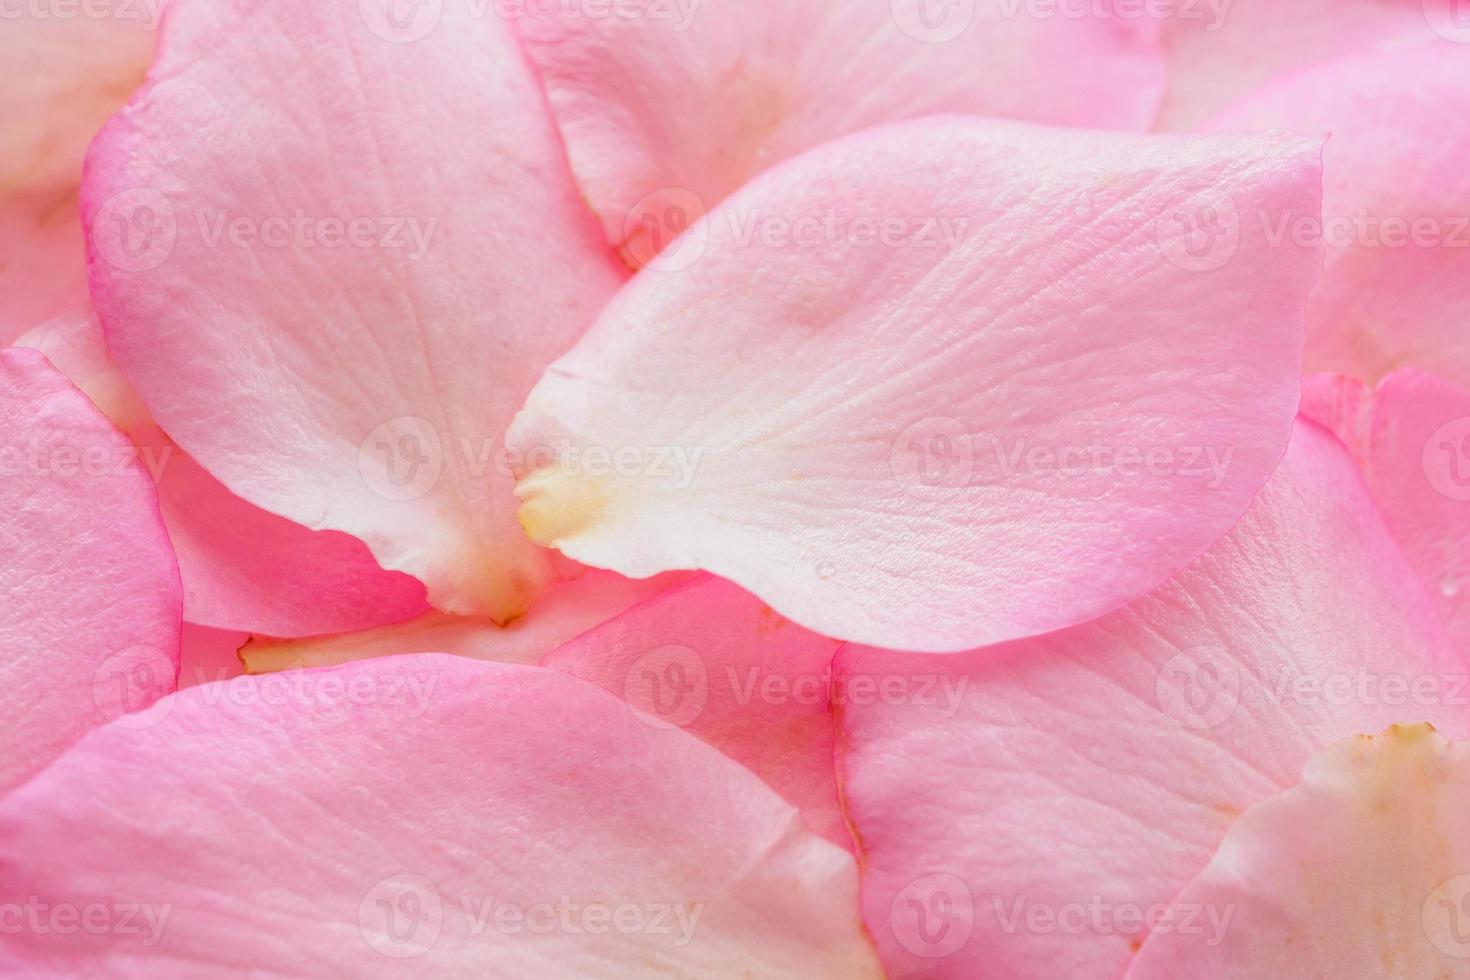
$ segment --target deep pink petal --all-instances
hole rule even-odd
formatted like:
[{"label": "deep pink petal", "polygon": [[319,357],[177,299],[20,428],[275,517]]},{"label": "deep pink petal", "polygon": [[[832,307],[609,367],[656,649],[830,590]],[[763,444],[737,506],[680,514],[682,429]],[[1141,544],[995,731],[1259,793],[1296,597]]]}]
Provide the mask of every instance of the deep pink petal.
[{"label": "deep pink petal", "polygon": [[[1470,729],[1464,670],[1417,579],[1385,529],[1349,456],[1328,433],[1304,420],[1280,469],[1230,536],[1154,594],[1092,624],[954,657],[926,657],[851,648],[838,655],[840,782],[864,859],[865,917],[893,978],[1119,976],[1147,933],[1139,921],[1112,917],[1114,911],[1168,904],[1204,867],[1241,811],[1295,784],[1307,759],[1336,740],[1403,721],[1432,721],[1451,733]],[[914,684],[926,677],[952,694],[935,704],[856,696],[886,682]],[[1100,923],[1087,910],[1094,901],[1111,909]]]},{"label": "deep pink petal", "polygon": [[[1268,245],[1259,227],[1231,215],[1311,212],[1318,206],[1316,150],[1294,139],[1218,139],[1101,135],[949,117],[876,129],[827,145],[758,178],[662,255],[688,267],[648,269],[619,294],[580,343],[546,373],[507,435],[527,532],[582,562],[634,575],[700,567],[742,585],[794,621],[826,635],[901,648],[949,651],[1058,628],[1104,613],[1158,585],[1231,527],[1281,457],[1298,400],[1302,314],[1321,256],[1318,249]],[[1199,232],[1195,216],[1206,211],[1225,224]]]},{"label": "deep pink petal", "polygon": [[0,351],[0,465],[2,496],[0,526],[0,649],[0,795],[41,770],[90,729],[141,708],[175,688],[179,661],[180,584],[152,483],[136,459],[131,445],[66,379],[33,350]]},{"label": "deep pink petal", "polygon": [[963,0],[934,5],[927,0],[683,0],[647,9],[667,11],[667,16],[548,16],[533,5],[516,21],[544,80],[577,176],[610,238],[633,266],[645,265],[691,211],[696,218],[760,171],[809,148],[869,126],[941,112],[997,116],[1058,125],[1136,129],[1149,126],[1164,82],[1158,20],[1120,16],[1106,0],[1084,16],[1041,16],[1006,0]]},{"label": "deep pink petal", "polygon": [[202,466],[245,500],[310,528],[348,532],[366,542],[383,566],[421,578],[436,608],[509,621],[553,578],[553,557],[527,542],[516,526],[512,480],[497,457],[502,430],[548,361],[568,347],[624,274],[577,195],[534,77],[502,20],[449,4],[431,35],[405,44],[372,3],[226,0],[178,5],[164,22],[153,78],[93,144],[83,198],[95,302],[115,356],[162,426]]},{"label": "deep pink petal", "polygon": [[833,719],[829,694],[832,659],[839,643],[800,628],[733,584],[707,576],[638,606],[563,646],[544,661],[545,666],[571,673],[606,689],[663,723],[698,735],[762,777],[766,783],[799,808],[815,830],[844,848],[852,845],[839,805],[833,767]]},{"label": "deep pink petal", "polygon": [[687,733],[654,725],[615,698],[562,672],[426,654],[192,688],[154,706],[146,730],[102,729],[0,806],[0,890],[49,906],[139,907],[133,929],[25,932],[6,941],[26,973],[165,978],[241,973],[367,977],[825,977],[864,980],[881,976],[857,913],[857,869],[852,856],[808,831],[797,812],[741,767]]}]

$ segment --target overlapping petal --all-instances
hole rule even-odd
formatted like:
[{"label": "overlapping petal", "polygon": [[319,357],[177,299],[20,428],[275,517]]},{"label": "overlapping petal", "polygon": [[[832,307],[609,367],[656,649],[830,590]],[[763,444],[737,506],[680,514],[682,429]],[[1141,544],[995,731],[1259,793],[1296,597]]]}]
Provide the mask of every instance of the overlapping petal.
[{"label": "overlapping petal", "polygon": [[850,849],[852,841],[839,807],[833,767],[833,721],[830,697],[831,665],[838,643],[796,626],[738,587],[719,579],[705,577],[633,608],[558,649],[543,663],[598,685],[662,723],[698,735],[753,771],[800,810],[814,829],[833,842]]},{"label": "overlapping petal", "polygon": [[1470,659],[1470,392],[1420,370],[1406,368],[1392,373],[1373,390],[1357,379],[1328,375],[1311,376],[1305,380],[1302,412],[1332,429],[1353,450],[1384,520],[1425,584],[1462,653]]},{"label": "overlapping petal", "polygon": [[141,908],[134,930],[26,931],[8,945],[22,967],[123,977],[190,977],[220,972],[443,977],[881,977],[857,914],[857,869],[851,855],[810,833],[794,810],[748,772],[689,734],[657,725],[613,697],[562,672],[429,655],[359,663],[332,670],[240,680],[183,691],[144,714],[145,730],[102,729],[0,807],[0,877],[5,892],[53,907]]},{"label": "overlapping petal", "polygon": [[869,126],[938,113],[990,115],[1058,125],[1132,129],[1148,127],[1164,83],[1158,22],[1110,0],[1092,5],[1084,16],[1066,16],[1003,0],[964,0],[935,5],[926,0],[681,0],[634,4],[637,16],[584,16],[561,7],[527,4],[516,21],[543,78],[579,182],[612,240],[635,267],[647,263],[686,220],[698,217],[756,174],[798,153]]},{"label": "overlapping petal", "polygon": [[171,6],[151,80],[93,144],[83,198],[95,302],[113,353],[163,428],[199,463],[239,497],[312,529],[345,531],[365,541],[384,567],[416,575],[440,609],[509,621],[553,578],[552,557],[527,542],[515,526],[511,478],[496,461],[503,428],[545,365],[571,343],[624,275],[576,191],[532,72],[505,23],[465,5],[446,5],[433,32],[415,39],[373,3],[228,2]]},{"label": "overlapping petal", "polygon": [[1200,227],[1197,214],[1308,214],[1319,206],[1316,149],[1291,138],[1214,139],[1102,135],[948,117],[880,128],[825,146],[759,178],[693,228],[612,301],[591,331],[540,381],[507,437],[529,535],[581,561],[638,577],[671,568],[701,568],[735,581],[796,622],[827,635],[894,647],[948,651],[1062,627],[1104,613],[1158,585],[1231,527],[1283,453],[1297,401],[1303,308],[1321,261],[1317,248],[1269,244],[1256,222]]},{"label": "overlapping petal", "polygon": [[1425,725],[1394,728],[1377,737],[1359,736],[1330,747],[1309,763],[1301,784],[1246,811],[1234,825],[1207,869],[1180,894],[1173,904],[1224,924],[1220,929],[1179,929],[1158,933],[1144,947],[1126,980],[1170,980],[1182,976],[1207,980],[1266,977],[1331,977],[1343,980],[1427,977],[1461,980],[1470,973],[1470,937],[1464,933],[1465,899],[1470,893],[1470,834],[1462,817],[1470,803],[1470,745],[1449,742]]},{"label": "overlapping petal", "polygon": [[4,501],[0,509],[0,591],[5,597],[0,613],[0,795],[41,770],[88,730],[143,707],[175,687],[179,663],[180,589],[177,568],[158,509],[154,488],[127,440],[62,376],[34,351],[0,351],[0,464]]},{"label": "overlapping petal", "polygon": [[136,443],[141,461],[157,484],[163,517],[178,560],[184,588],[184,616],[189,622],[216,628],[288,636],[312,635],[359,629],[410,618],[426,610],[424,586],[409,576],[382,570],[363,543],[341,532],[312,530],[260,509],[231,493],[183,451],[153,422],[135,392],[110,361],[94,317],[61,317],[25,334],[17,343],[41,351]]},{"label": "overlapping petal", "polygon": [[1327,432],[1304,420],[1284,462],[1235,531],[1195,564],[1152,595],[1109,617],[1052,635],[951,657],[926,657],[851,648],[838,655],[838,697],[848,675],[905,678],[948,676],[963,696],[939,705],[896,699],[843,705],[839,766],[844,799],[864,856],[866,919],[893,978],[1120,976],[1150,932],[1180,926],[1184,910],[1169,903],[1206,865],[1242,811],[1296,784],[1310,756],[1340,739],[1402,722],[1432,721],[1452,735],[1470,727],[1467,668],[1452,648],[1427,597],[1378,516],[1349,456]]},{"label": "overlapping petal", "polygon": [[1306,367],[1311,371],[1346,373],[1374,383],[1402,365],[1431,369],[1463,387],[1470,384],[1470,171],[1463,164],[1470,147],[1470,44],[1439,42],[1371,49],[1286,76],[1224,111],[1209,124],[1213,131],[1243,132],[1280,129],[1331,135],[1324,151],[1323,221],[1308,213],[1274,225],[1272,236],[1326,243],[1326,272],[1310,303]]},{"label": "overlapping petal", "polygon": [[1162,34],[1168,67],[1168,84],[1157,124],[1164,130],[1187,130],[1204,123],[1233,102],[1279,77],[1332,58],[1385,45],[1439,39],[1434,25],[1452,26],[1450,0],[1179,0]]}]

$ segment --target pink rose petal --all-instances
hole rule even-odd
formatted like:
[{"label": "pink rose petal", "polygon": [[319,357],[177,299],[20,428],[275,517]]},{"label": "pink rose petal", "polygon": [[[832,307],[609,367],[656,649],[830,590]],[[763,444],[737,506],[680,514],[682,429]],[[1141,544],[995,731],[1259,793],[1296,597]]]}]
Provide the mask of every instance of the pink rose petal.
[{"label": "pink rose petal", "polygon": [[[619,294],[580,343],[548,371],[507,434],[528,534],[580,561],[635,576],[700,567],[744,586],[791,620],[831,637],[944,652],[1050,630],[1100,615],[1155,587],[1231,528],[1283,453],[1296,407],[1303,306],[1320,264],[1318,249],[1268,245],[1258,224],[1233,222],[1232,215],[1313,212],[1319,178],[1314,145],[1290,139],[1217,139],[1100,135],[949,117],[877,129],[824,146],[759,178],[707,217]],[[1226,224],[1202,235],[1195,222],[1207,212]]]},{"label": "pink rose petal", "polygon": [[146,731],[104,728],[0,806],[0,890],[49,906],[139,907],[135,930],[36,931],[6,938],[23,972],[181,979],[239,973],[356,977],[542,977],[879,978],[881,974],[857,914],[857,869],[852,856],[811,833],[793,809],[749,772],[689,734],[659,726],[594,687],[557,671],[426,654],[192,688],[154,706]]},{"label": "pink rose petal", "polygon": [[0,795],[41,770],[90,729],[141,708],[175,688],[179,661],[180,589],[177,568],[158,509],[156,493],[127,440],[38,353],[26,350],[0,351],[0,468],[4,498],[0,511],[0,596],[0,648]]},{"label": "pink rose petal", "polygon": [[647,263],[691,211],[696,218],[757,173],[802,151],[868,126],[938,113],[998,116],[1059,125],[1139,129],[1149,126],[1164,82],[1158,20],[1119,15],[1124,4],[1105,0],[1084,16],[1036,16],[1029,5],[987,0],[933,4],[926,0],[706,0],[649,6],[648,16],[556,16],[533,4],[516,21],[541,74],[581,185],[610,238],[635,267]]},{"label": "pink rose petal", "polygon": [[[1338,739],[1403,721],[1431,721],[1451,732],[1467,731],[1466,667],[1450,645],[1426,595],[1380,520],[1348,454],[1318,426],[1302,421],[1285,461],[1237,528],[1194,565],[1147,598],[1091,624],[953,657],[929,657],[851,648],[838,655],[839,779],[863,857],[865,917],[893,978],[1121,976],[1147,932],[1132,912],[1170,902],[1206,864],[1242,811],[1295,784],[1308,758]],[[916,691],[920,680],[947,677],[952,697],[935,702],[873,697],[874,679]]]},{"label": "pink rose petal", "polygon": [[190,456],[245,501],[312,529],[343,531],[364,540],[384,567],[421,578],[437,609],[510,621],[553,579],[553,557],[526,541],[516,525],[510,476],[496,460],[503,429],[546,364],[570,345],[623,275],[578,197],[538,88],[505,23],[447,4],[437,30],[406,44],[369,3],[226,0],[177,6],[164,24],[153,78],[92,146],[82,204],[90,239],[92,291],[114,355],[161,425]]},{"label": "pink rose petal", "polygon": [[667,725],[695,734],[746,766],[800,810],[816,831],[842,847],[851,848],[851,838],[839,805],[833,769],[833,720],[829,695],[832,659],[839,643],[801,629],[735,585],[708,576],[640,605],[561,647],[543,663],[596,684]]}]

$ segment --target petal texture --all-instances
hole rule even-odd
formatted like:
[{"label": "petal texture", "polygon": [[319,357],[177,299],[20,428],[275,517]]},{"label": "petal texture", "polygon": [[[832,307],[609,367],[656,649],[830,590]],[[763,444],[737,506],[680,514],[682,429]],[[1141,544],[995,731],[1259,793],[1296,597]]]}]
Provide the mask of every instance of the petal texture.
[{"label": "petal texture", "polygon": [[543,78],[578,178],[610,238],[635,267],[649,261],[690,214],[712,207],[751,177],[794,154],[868,126],[939,113],[990,115],[1058,125],[1146,129],[1164,84],[1158,21],[1121,10],[1128,4],[1104,0],[1083,16],[1037,13],[1031,5],[998,0],[965,0],[935,5],[926,0],[707,0],[681,3],[649,4],[641,16],[557,16],[530,4],[517,22]]},{"label": "petal texture", "polygon": [[503,21],[454,4],[431,34],[405,44],[370,3],[229,2],[172,7],[162,33],[153,79],[93,144],[83,197],[94,297],[111,349],[160,424],[204,468],[246,501],[313,529],[345,531],[365,541],[384,567],[418,576],[438,609],[509,621],[553,578],[552,558],[526,541],[515,525],[510,475],[496,462],[504,427],[545,365],[572,342],[623,275],[575,192],[562,150],[529,67]]},{"label": "petal texture", "polygon": [[1378,737],[1359,736],[1332,746],[1309,763],[1301,784],[1248,810],[1235,824],[1208,867],[1174,902],[1179,907],[1216,911],[1216,921],[1229,920],[1225,930],[1174,931],[1151,937],[1126,980],[1169,980],[1182,976],[1207,980],[1251,980],[1262,977],[1331,977],[1343,980],[1378,980],[1382,977],[1463,979],[1470,975],[1470,936],[1466,932],[1466,898],[1470,893],[1470,835],[1462,818],[1470,804],[1470,744],[1447,742],[1426,725],[1391,729]]},{"label": "petal texture", "polygon": [[0,650],[0,795],[39,771],[90,729],[144,707],[176,686],[179,661],[180,589],[177,569],[151,483],[126,440],[67,380],[34,351],[0,351],[0,462],[4,499],[0,522]]},{"label": "petal texture", "polygon": [[187,455],[154,423],[136,393],[111,362],[95,317],[61,317],[27,333],[16,342],[41,351],[135,442],[141,460],[157,484],[163,517],[178,558],[184,589],[184,616],[189,622],[215,628],[287,636],[313,635],[358,629],[411,618],[426,609],[424,585],[409,576],[383,570],[362,542],[341,532],[312,530],[263,510],[234,495]]},{"label": "petal texture", "polygon": [[[648,269],[619,294],[580,343],[546,373],[507,435],[527,532],[578,560],[635,576],[700,567],[742,585],[794,621],[826,635],[894,647],[946,651],[1046,631],[1096,616],[1144,593],[1198,555],[1236,521],[1283,453],[1296,407],[1303,306],[1320,264],[1316,248],[1269,247],[1258,226],[1228,216],[1315,209],[1318,175],[1313,147],[1293,139],[1208,139],[1089,134],[946,117],[880,128],[827,145],[757,179],[681,238],[682,271]],[[1205,212],[1225,224],[1195,225]]]},{"label": "petal texture", "polygon": [[1210,123],[1211,130],[1238,132],[1282,129],[1331,135],[1324,151],[1323,222],[1309,214],[1293,216],[1272,232],[1292,240],[1324,242],[1327,250],[1326,270],[1309,308],[1307,370],[1346,373],[1374,383],[1401,365],[1434,370],[1459,385],[1470,386],[1470,216],[1470,171],[1463,164],[1470,147],[1470,45],[1441,42],[1384,48],[1338,59],[1285,77],[1230,108]]},{"label": "petal texture", "polygon": [[1195,564],[1148,597],[1109,617],[1051,635],[950,657],[924,657],[851,648],[838,655],[839,697],[850,673],[865,679],[947,673],[961,698],[943,706],[850,697],[841,714],[839,779],[863,857],[865,919],[894,978],[1120,976],[1149,933],[1182,926],[1186,911],[1169,903],[1204,868],[1241,811],[1296,784],[1309,757],[1339,739],[1408,719],[1434,721],[1454,732],[1470,728],[1465,666],[1452,649],[1424,592],[1383,526],[1346,451],[1320,427],[1302,421],[1285,461],[1235,531]]},{"label": "petal texture", "polygon": [[1470,392],[1417,369],[1401,369],[1388,376],[1373,391],[1358,380],[1336,376],[1309,376],[1304,386],[1303,412],[1333,429],[1357,455],[1375,500],[1393,534],[1426,585],[1460,650],[1470,659]]},{"label": "petal texture", "polygon": [[839,643],[798,627],[743,590],[723,580],[705,577],[640,605],[561,647],[543,662],[545,666],[571,673],[620,697],[662,723],[698,735],[762,777],[766,783],[801,810],[815,831],[846,848],[852,843],[840,810],[833,768],[833,720],[830,697],[831,663]]},{"label": "petal texture", "polygon": [[153,934],[141,915],[135,932],[23,933],[9,945],[28,968],[123,977],[184,977],[248,971],[285,975],[487,977],[880,977],[856,912],[857,869],[851,855],[809,833],[796,812],[749,773],[690,735],[654,725],[606,693],[560,672],[427,654],[315,671],[192,688],[154,707],[147,730],[103,729],[0,807],[0,873],[6,893],[109,909],[133,903],[167,922]]}]

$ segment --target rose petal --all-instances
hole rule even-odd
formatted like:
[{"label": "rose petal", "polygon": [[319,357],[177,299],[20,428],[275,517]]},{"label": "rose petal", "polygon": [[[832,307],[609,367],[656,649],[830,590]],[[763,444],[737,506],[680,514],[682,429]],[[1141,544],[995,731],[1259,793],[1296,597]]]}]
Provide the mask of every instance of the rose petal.
[{"label": "rose petal", "polygon": [[1470,805],[1470,744],[1451,744],[1426,725],[1392,729],[1378,737],[1359,736],[1332,746],[1309,763],[1301,784],[1248,810],[1234,825],[1208,867],[1173,903],[1177,909],[1202,911],[1196,928],[1158,932],[1144,947],[1127,980],[1168,980],[1184,975],[1199,980],[1252,977],[1330,977],[1345,980],[1376,980],[1383,977],[1460,979],[1467,975],[1470,940],[1464,931],[1465,899],[1470,893],[1470,836],[1462,819]]},{"label": "rose petal", "polygon": [[231,493],[175,445],[150,419],[145,407],[108,357],[104,340],[94,317],[57,318],[26,334],[16,343],[42,351],[139,447],[140,457],[158,486],[163,517],[178,558],[184,589],[184,617],[193,624],[291,637],[360,629],[412,617],[426,609],[423,585],[405,574],[384,572],[361,541],[339,532],[316,532],[256,507]]},{"label": "rose petal", "polygon": [[1309,376],[1304,387],[1303,413],[1328,425],[1356,452],[1375,500],[1390,530],[1426,585],[1459,649],[1470,658],[1470,392],[1421,371],[1403,368],[1386,377],[1373,392],[1359,381],[1338,376]]},{"label": "rose petal", "polygon": [[[507,435],[528,534],[580,561],[638,576],[674,568],[703,568],[746,587],[793,621],[829,636],[941,652],[1045,631],[1097,616],[1157,586],[1232,526],[1283,453],[1297,401],[1301,314],[1320,259],[1315,248],[1269,247],[1256,224],[1231,224],[1231,214],[1311,211],[1317,204],[1315,151],[1297,140],[1221,140],[1105,135],[945,117],[869,131],[817,150],[756,180],[661,256],[691,263],[682,273],[650,269],[620,293],[586,337],[546,373]],[[1207,210],[1225,223],[1218,238],[1194,236],[1195,213]]]},{"label": "rose petal", "polygon": [[5,893],[56,906],[142,907],[135,931],[23,932],[6,942],[26,968],[111,977],[193,977],[244,972],[343,976],[528,977],[881,977],[857,914],[857,869],[851,856],[808,831],[795,811],[745,770],[688,734],[657,726],[612,697],[561,672],[424,654],[283,676],[252,678],[191,689],[155,706],[146,732],[104,728],[0,806],[0,877]]},{"label": "rose petal", "polygon": [[[1465,672],[1415,576],[1390,538],[1345,450],[1314,423],[1301,422],[1285,461],[1235,531],[1195,564],[1150,596],[1109,617],[1048,636],[948,657],[926,657],[851,648],[838,657],[839,779],[863,857],[865,917],[893,978],[1120,976],[1147,932],[1141,922],[1112,918],[1113,912],[1168,904],[1205,865],[1241,811],[1296,783],[1308,757],[1340,738],[1411,718],[1462,731],[1470,721]],[[855,681],[951,691],[939,702],[851,697]],[[1097,904],[1109,911],[1101,922],[1086,911]]]},{"label": "rose petal", "polygon": [[550,588],[525,616],[502,628],[482,619],[431,612],[406,622],[358,632],[285,640],[257,635],[239,653],[250,673],[329,666],[406,653],[437,652],[501,663],[537,664],[564,643],[638,604],[678,585],[686,577],[675,573],[638,581],[600,570],[588,570],[578,578],[563,581]]},{"label": "rose petal", "polygon": [[365,541],[384,567],[420,577],[438,609],[510,620],[552,579],[552,557],[528,543],[515,526],[511,479],[495,461],[502,430],[548,361],[569,346],[622,275],[576,193],[536,84],[505,23],[453,5],[430,35],[407,44],[374,3],[230,0],[178,6],[164,25],[153,79],[94,142],[82,204],[90,240],[93,295],[114,355],[161,425],[201,465],[246,501],[313,529],[345,531]]},{"label": "rose petal", "polygon": [[1307,133],[1332,133],[1324,152],[1324,223],[1307,211],[1275,226],[1278,234],[1327,244],[1326,272],[1312,298],[1308,316],[1307,370],[1348,373],[1373,383],[1402,365],[1428,368],[1465,387],[1470,381],[1470,240],[1470,171],[1463,164],[1470,147],[1470,45],[1439,42],[1375,50],[1346,57],[1286,77],[1224,112],[1210,124],[1211,130],[1241,132],[1286,128]]},{"label": "rose petal", "polygon": [[1152,118],[1164,80],[1158,21],[1119,16],[1107,0],[1082,17],[1039,16],[1004,0],[968,0],[932,6],[925,0],[707,0],[650,7],[644,16],[556,16],[532,5],[516,19],[544,81],[580,183],[610,238],[635,267],[647,263],[688,213],[712,207],[755,174],[806,149],[869,126],[938,113],[991,115],[1059,125],[1143,129]]},{"label": "rose petal", "polygon": [[159,515],[155,491],[124,437],[38,353],[24,350],[0,350],[0,466],[4,474],[0,529],[0,594],[5,597],[0,619],[0,795],[41,770],[89,729],[147,705],[176,686],[179,657],[180,589],[177,568]]},{"label": "rose petal", "polygon": [[1179,2],[1163,33],[1168,69],[1168,83],[1158,123],[1160,129],[1180,131],[1195,128],[1236,100],[1256,90],[1274,78],[1336,56],[1390,43],[1406,43],[1436,39],[1425,11],[1432,5],[1456,0],[1211,0],[1211,2]]},{"label": "rose petal", "polygon": [[571,673],[625,700],[662,723],[699,736],[750,769],[800,810],[817,833],[846,848],[853,846],[838,800],[833,768],[833,721],[829,694],[832,659],[839,643],[798,627],[738,587],[713,577],[704,578],[637,606],[558,649],[543,665]]}]

